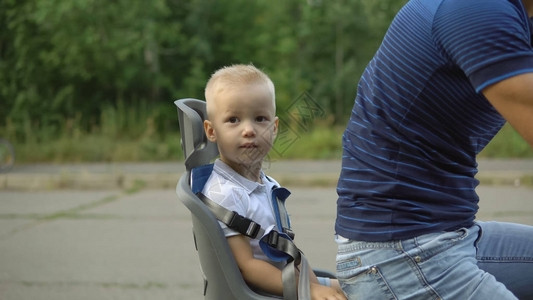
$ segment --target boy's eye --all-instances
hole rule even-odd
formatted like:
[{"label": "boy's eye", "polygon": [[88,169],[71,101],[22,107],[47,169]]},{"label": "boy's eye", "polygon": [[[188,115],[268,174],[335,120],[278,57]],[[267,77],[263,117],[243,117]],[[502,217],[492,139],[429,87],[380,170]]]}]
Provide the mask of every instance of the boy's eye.
[{"label": "boy's eye", "polygon": [[263,116],[258,116],[260,117],[256,117],[256,121],[259,122],[264,122],[268,120],[267,118]]},{"label": "boy's eye", "polygon": [[236,117],[230,117],[228,120],[228,122],[232,123],[236,123],[238,122],[238,118]]}]

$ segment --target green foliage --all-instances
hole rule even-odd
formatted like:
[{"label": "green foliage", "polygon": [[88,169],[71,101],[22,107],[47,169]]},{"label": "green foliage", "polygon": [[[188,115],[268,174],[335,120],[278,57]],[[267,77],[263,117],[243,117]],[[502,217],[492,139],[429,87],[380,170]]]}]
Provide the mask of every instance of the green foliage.
[{"label": "green foliage", "polygon": [[[173,100],[186,97],[203,98],[203,89],[211,73],[222,66],[237,63],[252,63],[266,71],[275,82],[279,116],[287,115],[290,105],[304,92],[314,99],[327,116],[326,128],[345,124],[351,109],[359,76],[377,48],[393,16],[407,0],[343,0],[335,1],[313,0],[258,1],[240,0],[154,0],[150,1],[44,0],[1,0],[0,5],[0,135],[9,139],[17,146],[19,161],[47,161],[150,160],[173,159],[179,156],[178,129]],[[339,152],[338,129],[307,128],[298,143],[284,154],[288,157],[337,157]],[[485,155],[494,155],[487,150]]]},{"label": "green foliage", "polygon": [[17,127],[16,138],[25,139],[21,124],[29,123],[32,128],[49,128],[56,134],[64,121],[78,116],[80,125],[89,130],[91,125],[100,124],[101,111],[107,106],[117,106],[120,102],[127,106],[141,102],[151,103],[153,107],[160,104],[161,89],[173,80],[173,74],[162,73],[160,62],[161,52],[169,51],[163,45],[184,43],[185,38],[180,31],[180,24],[172,19],[166,1],[134,2],[124,0],[111,2],[80,0],[71,1],[59,0],[29,0],[25,1],[4,1],[0,10],[2,24],[5,30],[0,38],[0,95],[4,108],[1,113],[1,120],[11,120]]},{"label": "green foliage", "polygon": [[494,138],[479,155],[479,157],[491,158],[498,157],[505,158],[528,157],[533,157],[533,150],[521,136],[507,123]]},{"label": "green foliage", "polygon": [[[342,156],[342,148],[341,139],[344,128],[340,127],[318,126],[311,131],[300,133],[297,139],[284,151],[280,153],[272,150],[270,155],[272,159],[331,159],[340,160]],[[275,144],[274,149],[277,148]]]},{"label": "green foliage", "polygon": [[[156,110],[145,110],[142,106],[126,107],[119,102],[118,108],[108,106],[103,109],[100,117],[102,125],[94,126],[89,133],[81,129],[79,116],[66,120],[58,135],[51,133],[51,129],[47,127],[25,132],[25,141],[12,140],[16,151],[17,163],[38,162],[86,162],[109,161],[146,161],[183,159],[178,131],[167,131],[163,134],[158,133],[155,120],[160,116]],[[171,117],[177,122],[175,114]],[[9,135],[0,131],[0,135]]]},{"label": "green foliage", "polygon": [[[150,103],[152,108],[165,105],[175,98],[186,97],[202,98],[204,85],[210,74],[219,67],[234,63],[254,63],[271,74],[278,88],[278,96],[281,107],[306,90],[317,98],[328,112],[343,111],[353,98],[357,78],[378,44],[393,14],[404,1],[377,0],[371,2],[359,0],[347,0],[331,3],[323,1],[283,1],[213,0],[174,1],[170,0],[138,1],[54,0],[5,0],[0,3],[0,125],[4,126],[8,118],[17,126],[17,138],[24,138],[23,124],[29,121],[32,128],[48,127],[57,132],[65,120],[79,115],[79,123],[86,131],[95,124],[101,124],[101,111],[107,106],[117,106],[120,101],[127,106],[141,102]],[[169,126],[169,122],[158,120],[160,128]],[[335,101],[341,101],[342,105],[331,105]]]}]

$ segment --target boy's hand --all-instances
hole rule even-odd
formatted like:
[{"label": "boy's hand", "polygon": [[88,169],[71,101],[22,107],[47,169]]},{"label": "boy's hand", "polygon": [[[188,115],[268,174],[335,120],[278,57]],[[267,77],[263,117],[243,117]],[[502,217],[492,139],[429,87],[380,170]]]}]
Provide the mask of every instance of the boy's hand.
[{"label": "boy's hand", "polygon": [[312,299],[315,300],[348,300],[347,299],[344,294],[330,287],[324,286],[317,283],[311,283],[310,287],[311,295]]}]

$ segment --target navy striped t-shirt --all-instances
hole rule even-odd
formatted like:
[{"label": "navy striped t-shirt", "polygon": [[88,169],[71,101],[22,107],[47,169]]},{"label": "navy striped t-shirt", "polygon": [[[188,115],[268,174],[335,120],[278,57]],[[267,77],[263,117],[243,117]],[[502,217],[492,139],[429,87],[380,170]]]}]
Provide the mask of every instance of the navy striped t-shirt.
[{"label": "navy striped t-shirt", "polygon": [[533,72],[532,24],[520,0],[410,0],[394,19],[380,47],[361,77],[351,117],[343,136],[343,148],[342,169],[337,189],[338,197],[338,213],[335,227],[337,234],[353,240],[384,241],[410,238],[422,234],[439,231],[447,231],[472,225],[478,208],[478,197],[475,192],[478,182],[474,177],[477,172],[476,156],[494,136],[505,121],[481,93],[485,87],[518,74]]}]

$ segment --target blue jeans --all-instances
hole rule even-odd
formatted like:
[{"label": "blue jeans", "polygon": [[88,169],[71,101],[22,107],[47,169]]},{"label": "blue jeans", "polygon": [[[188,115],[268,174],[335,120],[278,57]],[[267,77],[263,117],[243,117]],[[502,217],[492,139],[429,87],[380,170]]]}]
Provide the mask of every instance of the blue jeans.
[{"label": "blue jeans", "polygon": [[481,300],[494,299],[533,299],[533,226],[499,222],[479,222],[470,228],[465,228],[450,232],[442,232],[423,235],[412,239],[386,242],[374,242],[352,241],[338,237],[337,276],[344,291],[350,299],[477,299]]}]

